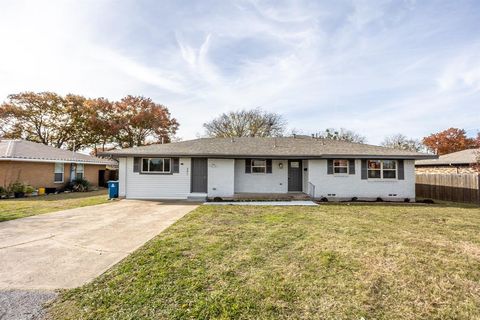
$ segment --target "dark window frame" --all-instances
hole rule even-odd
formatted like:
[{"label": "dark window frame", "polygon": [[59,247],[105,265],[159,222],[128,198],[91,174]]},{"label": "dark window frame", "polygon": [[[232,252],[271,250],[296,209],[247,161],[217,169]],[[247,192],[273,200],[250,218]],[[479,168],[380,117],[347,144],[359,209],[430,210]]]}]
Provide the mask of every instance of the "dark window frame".
[{"label": "dark window frame", "polygon": [[[172,173],[172,165],[173,163],[172,158],[158,157],[153,157],[151,158],[141,158],[140,161],[140,173],[147,174],[167,174]],[[150,165],[151,165],[150,161],[155,159],[162,159],[162,171],[156,170],[150,170]],[[148,162],[147,170],[144,170],[144,160],[147,160]],[[168,171],[165,170],[165,160],[168,160],[169,165],[168,166]]]},{"label": "dark window frame", "polygon": [[[251,173],[254,174],[266,174],[267,172],[267,160],[265,159],[251,159]],[[260,161],[264,163],[265,164],[258,166],[260,165],[255,166],[254,164],[256,161]],[[263,171],[259,172],[257,172],[253,169],[255,168],[263,168]]]},{"label": "dark window frame", "polygon": [[[350,164],[349,159],[333,159],[332,163],[333,167],[333,174],[336,175],[349,175],[350,171]],[[346,172],[336,172],[336,169],[342,169],[346,169]],[[345,165],[336,165],[336,162],[345,162]]]},{"label": "dark window frame", "polygon": [[[370,180],[384,180],[388,181],[399,180],[398,178],[399,176],[398,171],[399,165],[397,160],[387,160],[373,159],[369,159],[371,160],[367,160],[367,179]],[[394,164],[394,169],[386,168],[384,168],[384,163],[387,162],[393,162]],[[380,168],[370,168],[370,162],[379,162],[380,164]],[[370,177],[370,173],[371,171],[375,171],[380,173],[380,175],[378,178],[374,177]],[[394,172],[394,177],[385,177],[384,173],[386,172]]]}]

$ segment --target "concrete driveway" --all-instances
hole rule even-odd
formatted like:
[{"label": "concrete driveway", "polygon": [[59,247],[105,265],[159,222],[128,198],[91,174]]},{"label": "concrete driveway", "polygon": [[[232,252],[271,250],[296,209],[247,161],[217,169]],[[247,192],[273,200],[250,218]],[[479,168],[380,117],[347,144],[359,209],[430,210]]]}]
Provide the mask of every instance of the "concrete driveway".
[{"label": "concrete driveway", "polygon": [[46,214],[0,223],[0,290],[21,289],[39,289],[46,290],[77,287],[93,279],[189,212],[198,206],[194,203],[123,200],[113,203],[79,208]]}]

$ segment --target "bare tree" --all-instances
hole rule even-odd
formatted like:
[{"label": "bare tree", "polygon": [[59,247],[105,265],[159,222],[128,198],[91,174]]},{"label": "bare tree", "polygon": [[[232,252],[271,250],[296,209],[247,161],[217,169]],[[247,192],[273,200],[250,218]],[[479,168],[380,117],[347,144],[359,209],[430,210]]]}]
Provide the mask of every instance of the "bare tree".
[{"label": "bare tree", "polygon": [[207,135],[211,137],[264,137],[281,136],[284,134],[286,127],[286,122],[281,115],[272,112],[268,112],[258,108],[257,109],[234,111],[223,114],[209,122],[203,124]]},{"label": "bare tree", "polygon": [[354,131],[343,128],[337,129],[333,128],[329,128],[317,134],[317,136],[324,139],[333,140],[338,140],[359,143],[365,143],[366,141],[366,137],[361,135],[358,133],[354,132]]},{"label": "bare tree", "polygon": [[402,150],[414,151],[416,152],[425,151],[425,147],[419,140],[408,138],[405,135],[401,134],[396,134],[385,138],[381,145],[385,147]]}]

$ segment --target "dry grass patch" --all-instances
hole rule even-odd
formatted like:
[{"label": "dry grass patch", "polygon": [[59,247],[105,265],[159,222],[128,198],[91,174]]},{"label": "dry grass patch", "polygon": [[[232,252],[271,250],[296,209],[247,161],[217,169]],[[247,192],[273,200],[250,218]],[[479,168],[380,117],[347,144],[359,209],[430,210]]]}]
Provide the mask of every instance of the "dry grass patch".
[{"label": "dry grass patch", "polygon": [[480,249],[480,209],[471,207],[423,206],[362,205],[331,205],[315,207],[203,206],[188,215],[92,283],[81,288],[63,292],[60,298],[50,307],[50,317],[56,319],[259,319],[416,319],[420,318],[469,319],[480,317],[480,260],[477,254]]},{"label": "dry grass patch", "polygon": [[63,193],[59,194],[25,198],[17,199],[8,199],[0,200],[0,222],[51,212],[99,204],[108,202],[107,190],[101,190],[99,191],[72,193]]}]

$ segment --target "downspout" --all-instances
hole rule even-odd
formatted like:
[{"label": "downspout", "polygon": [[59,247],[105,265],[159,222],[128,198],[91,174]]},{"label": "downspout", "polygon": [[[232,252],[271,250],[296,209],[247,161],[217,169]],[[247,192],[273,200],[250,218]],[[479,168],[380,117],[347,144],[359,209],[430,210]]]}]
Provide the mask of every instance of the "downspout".
[{"label": "downspout", "polygon": [[[76,165],[74,161],[75,161],[75,142],[73,148],[72,153],[72,157],[73,161],[70,165],[70,182],[72,182],[74,181],[76,177],[75,178]],[[74,166],[75,164],[75,168]]]}]

